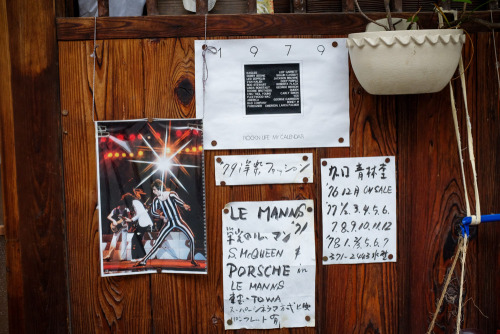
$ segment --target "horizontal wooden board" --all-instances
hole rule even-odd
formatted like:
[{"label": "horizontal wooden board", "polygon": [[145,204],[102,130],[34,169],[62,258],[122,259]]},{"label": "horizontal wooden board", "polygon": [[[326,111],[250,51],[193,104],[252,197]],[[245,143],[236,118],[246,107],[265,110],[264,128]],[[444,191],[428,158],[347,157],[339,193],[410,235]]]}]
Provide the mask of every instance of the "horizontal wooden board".
[{"label": "horizontal wooden board", "polygon": [[[147,38],[194,37],[209,36],[262,36],[287,35],[309,35],[312,31],[316,35],[345,35],[352,33],[364,31],[367,21],[358,13],[335,13],[323,14],[317,13],[315,14],[276,14],[272,15],[254,14],[229,14],[225,15],[209,14],[207,18],[206,31],[205,30],[205,15],[158,16],[140,17],[103,17],[97,19],[97,39]],[[94,18],[57,18],[57,40],[88,40],[94,38]],[[434,28],[438,26],[437,15],[433,13],[421,13],[419,23],[423,28]],[[468,32],[489,31],[484,26],[468,23],[463,26]],[[474,15],[475,17],[490,21],[490,12],[481,12]],[[370,13],[370,17],[377,19],[384,18],[386,13]],[[500,21],[500,11],[495,11],[492,19],[496,22]],[[400,13],[399,17],[410,17],[414,13]]]}]

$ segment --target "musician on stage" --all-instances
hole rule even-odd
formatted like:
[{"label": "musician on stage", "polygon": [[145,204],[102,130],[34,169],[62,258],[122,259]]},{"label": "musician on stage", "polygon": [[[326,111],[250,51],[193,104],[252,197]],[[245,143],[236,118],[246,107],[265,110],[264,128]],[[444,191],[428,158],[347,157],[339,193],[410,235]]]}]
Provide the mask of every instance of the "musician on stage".
[{"label": "musician on stage", "polygon": [[113,233],[113,235],[108,254],[103,260],[106,261],[110,261],[115,250],[118,239],[121,236],[120,252],[119,255],[120,261],[126,261],[127,232],[128,228],[127,221],[130,217],[130,210],[126,207],[125,203],[122,199],[118,204],[118,206],[113,209],[107,217],[107,219],[112,222],[110,226]]},{"label": "musician on stage", "polygon": [[[146,232],[150,231],[153,224],[148,212],[145,208],[143,204],[140,200],[141,192],[134,191],[136,197],[129,193],[123,195],[122,199],[125,203],[127,208],[134,212],[130,218],[126,218],[129,225],[133,225],[133,236],[131,242],[131,249],[132,261],[136,261],[143,258],[146,254],[144,247],[142,243],[143,237]],[[142,194],[146,194],[143,191]]]},{"label": "musician on stage", "polygon": [[138,266],[145,266],[148,260],[153,256],[154,256],[169,233],[175,228],[176,228],[185,234],[189,241],[191,253],[191,263],[195,266],[200,266],[194,259],[195,252],[194,245],[194,234],[182,218],[179,211],[181,207],[185,210],[189,211],[192,208],[179,197],[177,193],[166,187],[161,180],[157,179],[152,184],[152,189],[155,196],[151,208],[151,215],[157,218],[162,218],[165,224],[163,226],[152,248],[142,260],[135,265]]}]

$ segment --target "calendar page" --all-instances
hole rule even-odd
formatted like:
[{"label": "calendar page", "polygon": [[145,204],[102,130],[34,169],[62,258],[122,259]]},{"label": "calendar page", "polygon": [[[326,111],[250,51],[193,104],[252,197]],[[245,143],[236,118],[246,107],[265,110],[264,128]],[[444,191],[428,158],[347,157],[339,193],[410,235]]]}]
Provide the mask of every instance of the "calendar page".
[{"label": "calendar page", "polygon": [[289,148],[294,147],[326,147],[349,146],[349,98],[348,55],[344,39],[246,39],[244,40],[221,40],[195,41],[196,91],[196,101],[197,117],[204,119],[205,132],[204,137],[205,149]]}]

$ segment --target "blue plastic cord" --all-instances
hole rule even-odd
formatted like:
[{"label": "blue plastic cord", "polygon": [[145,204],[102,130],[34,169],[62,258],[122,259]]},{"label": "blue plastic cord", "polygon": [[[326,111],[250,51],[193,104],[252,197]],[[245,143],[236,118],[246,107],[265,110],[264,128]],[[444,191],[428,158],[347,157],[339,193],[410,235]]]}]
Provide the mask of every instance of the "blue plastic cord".
[{"label": "blue plastic cord", "polygon": [[[471,216],[467,216],[462,219],[461,229],[462,231],[462,236],[466,235],[469,236],[469,227],[472,222],[472,218]],[[488,215],[481,215],[481,223],[492,222],[500,222],[500,214],[492,214]]]}]

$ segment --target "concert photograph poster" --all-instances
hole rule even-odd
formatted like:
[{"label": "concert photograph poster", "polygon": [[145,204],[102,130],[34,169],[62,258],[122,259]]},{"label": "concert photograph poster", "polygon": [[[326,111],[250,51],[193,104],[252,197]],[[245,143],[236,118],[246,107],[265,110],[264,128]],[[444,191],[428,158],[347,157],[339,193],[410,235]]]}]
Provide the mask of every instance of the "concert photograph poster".
[{"label": "concert photograph poster", "polygon": [[207,264],[204,179],[204,159],[202,121],[198,119],[155,119],[151,121],[145,120],[96,121],[96,143],[97,159],[101,276],[109,276],[155,273],[178,273],[207,274]]}]

